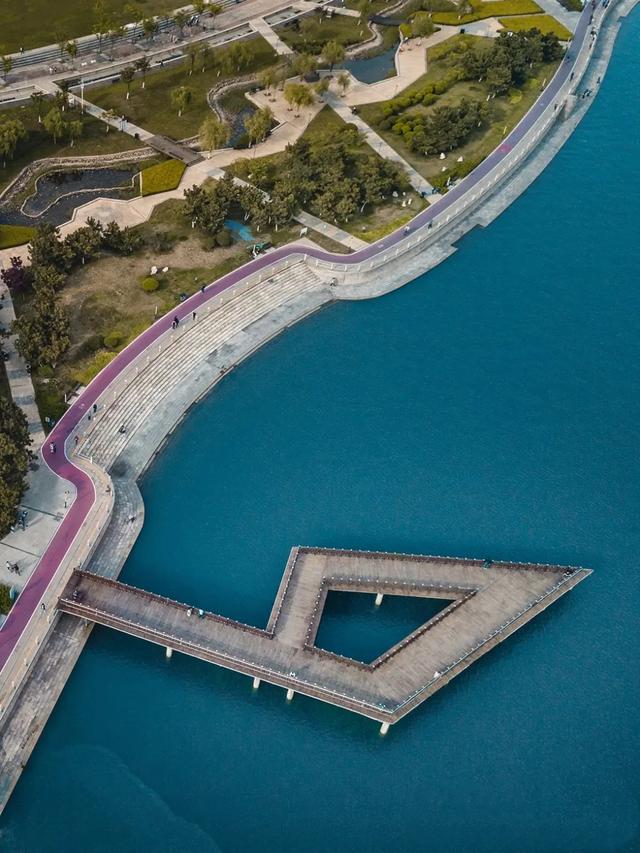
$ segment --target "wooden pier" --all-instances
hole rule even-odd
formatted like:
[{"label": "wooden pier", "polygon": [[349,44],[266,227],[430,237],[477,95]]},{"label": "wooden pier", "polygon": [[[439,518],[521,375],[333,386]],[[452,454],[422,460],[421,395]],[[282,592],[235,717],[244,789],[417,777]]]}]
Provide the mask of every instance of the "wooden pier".
[{"label": "wooden pier", "polygon": [[[257,688],[261,679],[284,688],[289,699],[298,692],[381,721],[383,732],[470,665],[590,574],[590,570],[570,567],[300,547],[292,549],[266,629],[250,626],[87,572],[75,571],[58,602],[59,610],[164,646],[169,657],[175,650],[251,676]],[[357,591],[374,595],[378,604],[385,595],[407,595],[446,599],[450,605],[371,663],[360,662],[316,648],[314,644],[326,597],[329,590]]]}]

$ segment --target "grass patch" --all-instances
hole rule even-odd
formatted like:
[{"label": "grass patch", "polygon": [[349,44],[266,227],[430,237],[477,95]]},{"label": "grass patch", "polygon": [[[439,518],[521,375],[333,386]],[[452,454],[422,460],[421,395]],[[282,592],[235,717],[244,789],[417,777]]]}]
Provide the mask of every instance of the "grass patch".
[{"label": "grass patch", "polygon": [[[241,75],[253,73],[277,62],[277,55],[271,46],[260,36],[247,41],[251,51],[250,60],[230,73],[222,73],[218,77],[218,69],[212,61],[203,73],[198,59],[193,75],[189,75],[190,63],[184,60],[167,68],[159,69],[147,74],[146,87],[142,90],[142,81],[139,77],[132,82],[130,100],[126,99],[127,86],[121,81],[85,89],[87,99],[105,110],[114,109],[118,115],[124,115],[131,122],[151,132],[179,139],[196,135],[204,118],[211,113],[206,97],[208,92],[216,83]],[[192,93],[191,102],[180,118],[171,102],[170,90],[185,85]],[[211,55],[219,59],[222,49],[215,49]]]},{"label": "grass patch", "polygon": [[346,224],[343,228],[366,242],[374,242],[405,225],[425,207],[426,203],[419,196],[412,194],[413,202],[411,208],[402,208],[400,203],[391,203],[378,207],[369,215],[361,216]]},{"label": "grass patch", "polygon": [[300,24],[296,27],[297,22],[277,27],[276,31],[281,39],[295,51],[303,53],[320,54],[326,42],[335,41],[346,47],[365,41],[373,35],[368,25],[358,18],[337,14],[329,18],[319,13],[315,13],[304,18]]},{"label": "grass patch", "polygon": [[572,37],[572,33],[562,24],[553,17],[549,15],[542,14],[540,15],[529,15],[513,17],[503,17],[499,18],[499,22],[506,30],[514,32],[521,31],[527,31],[530,29],[535,28],[544,34],[554,34],[562,41],[570,41]]},{"label": "grass patch", "polygon": [[14,602],[12,601],[9,593],[10,587],[0,583],[0,614],[6,615],[10,610]]},{"label": "grass patch", "polygon": [[[47,0],[29,0],[28,6],[21,0],[3,0],[0,4],[0,46],[3,52],[17,52],[21,46],[27,49],[50,44],[56,41],[56,33],[62,34],[67,39],[94,33],[94,3],[75,0],[57,0],[56,4]],[[131,15],[124,10],[131,5],[130,0],[104,0],[104,7],[108,17],[116,24],[131,23]],[[149,16],[170,12],[177,7],[175,0],[141,0],[144,4],[144,14]]]},{"label": "grass patch", "polygon": [[457,11],[445,12],[437,12],[433,14],[433,22],[438,24],[458,26],[492,17],[523,15],[541,13],[542,9],[532,0],[490,0],[486,3],[481,0],[470,0],[470,4],[473,10],[470,14],[460,15]]},{"label": "grass patch", "polygon": [[[24,125],[28,133],[27,138],[19,142],[14,159],[8,160],[5,168],[0,164],[0,189],[4,188],[26,166],[36,160],[49,157],[72,157],[107,154],[141,148],[143,144],[130,136],[113,129],[107,133],[103,122],[86,114],[83,117],[77,109],[67,111],[66,115],[74,120],[82,120],[83,132],[72,148],[66,140],[54,144],[51,137],[38,122],[38,113],[35,105],[29,103],[22,106],[0,110],[0,119],[19,119]],[[53,104],[45,103],[42,108],[43,117]]]},{"label": "grass patch", "polygon": [[22,245],[29,242],[35,233],[35,229],[27,226],[4,225],[0,224],[0,250]]},{"label": "grass patch", "polygon": [[176,189],[180,183],[185,170],[187,166],[180,160],[171,159],[142,170],[140,176],[141,196],[146,196]]}]

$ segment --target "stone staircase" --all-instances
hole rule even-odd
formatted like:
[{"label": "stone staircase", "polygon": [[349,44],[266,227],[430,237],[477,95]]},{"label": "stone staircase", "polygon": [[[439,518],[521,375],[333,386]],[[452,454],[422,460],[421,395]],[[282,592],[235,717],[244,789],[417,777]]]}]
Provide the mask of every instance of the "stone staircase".
[{"label": "stone staircase", "polygon": [[284,304],[306,293],[323,290],[326,285],[302,260],[267,279],[238,292],[223,296],[223,302],[217,301],[208,308],[200,309],[194,322],[189,315],[167,341],[162,342],[160,353],[154,344],[152,360],[115,396],[110,390],[100,402],[97,415],[82,425],[86,428],[78,447],[78,452],[106,470],[110,468],[123,450],[133,434],[145,424],[153,412],[172,391],[176,390],[191,372],[197,370],[214,354],[218,353],[231,340]]}]

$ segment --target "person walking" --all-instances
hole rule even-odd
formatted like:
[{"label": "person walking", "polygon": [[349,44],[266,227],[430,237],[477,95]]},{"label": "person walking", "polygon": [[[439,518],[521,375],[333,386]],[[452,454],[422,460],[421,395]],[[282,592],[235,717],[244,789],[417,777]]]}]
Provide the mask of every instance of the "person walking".
[{"label": "person walking", "polygon": [[50,451],[53,456],[56,452],[56,446],[55,442],[51,442],[50,445]]}]

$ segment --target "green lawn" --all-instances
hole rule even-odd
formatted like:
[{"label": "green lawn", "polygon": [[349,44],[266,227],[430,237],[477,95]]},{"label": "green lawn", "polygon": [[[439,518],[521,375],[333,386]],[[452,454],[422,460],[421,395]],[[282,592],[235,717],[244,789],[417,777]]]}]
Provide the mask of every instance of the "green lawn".
[{"label": "green lawn", "polygon": [[[212,61],[206,71],[202,72],[198,59],[193,75],[189,75],[189,63],[184,61],[156,71],[147,75],[146,88],[142,90],[142,80],[136,77],[131,86],[130,100],[126,100],[126,85],[120,82],[85,89],[86,99],[106,110],[113,109],[120,115],[124,115],[133,123],[149,131],[178,139],[190,137],[196,134],[204,118],[211,112],[206,99],[208,91],[218,82],[225,79],[248,74],[262,69],[277,62],[277,55],[264,39],[257,37],[246,42],[251,52],[249,61],[231,72],[219,74]],[[170,94],[174,88],[185,86],[193,92],[191,102],[180,118],[176,109],[172,104]],[[214,58],[219,58],[224,49],[217,49],[212,52]]]},{"label": "green lawn", "polygon": [[[0,110],[0,124],[4,118],[22,120],[28,132],[28,137],[19,143],[13,160],[8,160],[5,168],[0,164],[0,189],[4,188],[23,168],[35,160],[48,157],[65,157],[106,154],[139,148],[142,144],[130,136],[113,129],[108,133],[105,132],[105,123],[87,115],[83,116],[83,135],[76,140],[72,148],[66,140],[54,144],[51,137],[38,122],[37,108],[29,103],[21,107]],[[72,110],[67,114],[74,119],[82,118],[77,110]],[[45,104],[42,110],[43,116],[52,106]]]},{"label": "green lawn", "polygon": [[363,24],[359,18],[336,14],[329,18],[318,13],[303,18],[298,29],[293,25],[284,25],[276,28],[277,33],[284,42],[295,51],[303,53],[319,54],[327,42],[336,41],[346,47],[359,43],[371,37],[372,33],[367,24]]},{"label": "green lawn", "polygon": [[[359,115],[373,127],[406,161],[431,182],[446,179],[448,173],[441,170],[457,167],[465,170],[480,162],[498,145],[504,136],[518,123],[540,94],[542,82],[550,80],[559,63],[548,63],[540,66],[521,90],[512,90],[505,95],[491,100],[491,123],[474,133],[466,143],[448,154],[444,162],[434,156],[428,157],[409,148],[402,136],[379,126],[382,116],[382,103],[359,106]],[[456,49],[471,40],[474,44],[490,43],[490,40],[466,35],[458,35],[429,50],[429,71],[395,97],[400,98],[405,94],[421,90],[426,83],[435,81],[445,76],[457,61]],[[407,113],[428,112],[436,106],[457,103],[464,97],[484,101],[490,92],[486,84],[475,81],[463,81],[455,84],[430,107],[410,107]],[[463,164],[457,164],[456,159],[463,156]]]},{"label": "green lawn", "polygon": [[448,12],[437,12],[432,15],[434,23],[446,25],[462,25],[491,17],[508,16],[541,13],[542,9],[532,0],[490,0],[486,3],[481,0],[470,0],[470,4],[473,10],[471,14],[461,15],[456,11]]},{"label": "green lawn", "polygon": [[544,34],[550,33],[555,35],[562,41],[569,41],[572,37],[572,33],[558,21],[550,15],[541,14],[543,15],[528,15],[513,17],[503,17],[499,18],[499,22],[506,30],[515,32],[520,31],[526,31],[530,29],[535,28]]},{"label": "green lawn", "polygon": [[4,225],[0,223],[0,250],[22,245],[30,241],[36,229],[26,226]]},{"label": "green lawn", "polygon": [[[94,21],[95,17],[93,0],[58,0],[54,3],[49,0],[30,0],[26,3],[21,0],[0,0],[0,52],[17,52],[21,46],[28,49],[57,42],[61,37],[68,39],[90,34],[94,32]],[[126,7],[132,5],[130,0],[104,0],[105,11],[115,24],[124,24],[132,22],[131,15],[125,12]],[[149,16],[169,12],[180,6],[178,0],[139,0],[138,4],[145,16]]]},{"label": "green lawn", "polygon": [[146,168],[141,171],[140,180],[141,195],[146,196],[175,189],[178,187],[187,166],[182,161],[171,159]]}]

